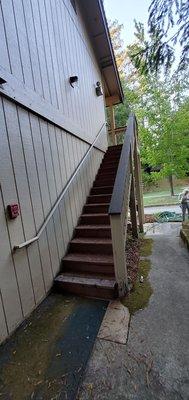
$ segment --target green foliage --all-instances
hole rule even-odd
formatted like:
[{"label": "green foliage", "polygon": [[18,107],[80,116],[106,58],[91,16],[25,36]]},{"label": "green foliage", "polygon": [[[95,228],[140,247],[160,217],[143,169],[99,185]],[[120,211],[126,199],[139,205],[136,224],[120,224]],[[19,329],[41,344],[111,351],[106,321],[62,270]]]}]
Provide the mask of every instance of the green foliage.
[{"label": "green foliage", "polygon": [[[124,105],[118,105],[115,109],[116,126],[124,126],[130,112],[135,112],[138,121],[142,165],[161,166],[161,172],[151,174],[150,176],[144,175],[144,183],[149,185],[153,184],[164,177],[170,177],[170,185],[172,180],[171,176],[184,177],[189,170],[189,99],[188,95],[189,81],[187,72],[179,75],[174,74],[170,77],[168,73],[165,77],[161,74],[144,73],[145,64],[137,64],[136,59],[133,59],[132,55],[144,50],[147,42],[145,37],[143,24],[135,22],[135,42],[129,46],[124,53],[125,55],[124,69],[121,76],[124,94],[126,99]],[[116,33],[116,42],[121,34],[122,26],[118,25]],[[111,32],[113,40],[114,45],[114,34]]]},{"label": "green foliage", "polygon": [[144,47],[134,54],[135,62],[138,67],[142,68],[144,73],[148,74],[150,72],[152,73],[160,71],[163,66],[167,72],[172,66],[174,61],[175,61],[178,50],[178,43],[181,49],[181,54],[177,71],[188,70],[189,48],[189,0],[152,0],[149,10],[149,19],[148,23],[149,27],[149,40],[146,42]]}]

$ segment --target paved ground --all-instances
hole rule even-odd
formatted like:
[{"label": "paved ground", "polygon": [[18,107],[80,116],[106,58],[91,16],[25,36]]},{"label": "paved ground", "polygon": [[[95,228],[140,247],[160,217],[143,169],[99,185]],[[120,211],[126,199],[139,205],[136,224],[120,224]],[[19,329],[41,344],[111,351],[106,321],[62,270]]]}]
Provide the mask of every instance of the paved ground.
[{"label": "paved ground", "polygon": [[160,224],[159,231],[155,230],[154,233],[148,233],[154,240],[151,262],[152,266],[149,278],[153,291],[148,306],[131,317],[127,345],[122,345],[104,340],[97,340],[88,366],[83,384],[78,395],[78,400],[185,400],[189,400],[189,254],[181,242],[178,234],[179,224]]},{"label": "paved ground", "polygon": [[37,309],[32,315],[5,344],[0,347],[0,400],[27,400],[31,399],[36,400],[74,400],[84,371],[107,306],[107,302],[99,300],[92,300],[75,297],[64,296],[61,294],[51,294]]},{"label": "paved ground", "polygon": [[145,214],[152,214],[165,211],[169,211],[179,213],[181,214],[181,209],[179,205],[169,205],[167,206],[154,206],[144,207]]}]

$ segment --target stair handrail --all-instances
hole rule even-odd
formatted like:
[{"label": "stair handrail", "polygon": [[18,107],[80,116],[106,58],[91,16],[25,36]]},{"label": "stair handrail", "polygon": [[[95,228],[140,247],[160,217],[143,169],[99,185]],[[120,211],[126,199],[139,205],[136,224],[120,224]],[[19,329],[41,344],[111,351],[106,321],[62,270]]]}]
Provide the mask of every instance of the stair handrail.
[{"label": "stair handrail", "polygon": [[[104,122],[94,140],[85,154],[75,170],[68,181],[66,185],[58,197],[54,205],[51,210],[46,217],[37,234],[32,238],[21,243],[21,244],[13,246],[13,251],[15,251],[19,249],[21,249],[28,246],[34,242],[38,241],[42,233],[46,227],[49,221],[53,215],[56,210],[62,199],[65,195],[71,184],[78,173],[82,165],[83,165],[87,158],[89,154],[95,145],[95,144],[103,131],[104,127],[107,126],[107,122]],[[98,149],[98,150],[104,153],[105,153],[105,151],[99,148]]]},{"label": "stair handrail", "polygon": [[118,167],[111,200],[108,212],[110,219],[113,252],[115,277],[120,297],[125,295],[128,290],[128,281],[126,261],[126,254],[125,250],[126,244],[127,232],[128,212],[130,206],[130,210],[133,236],[138,237],[137,216],[136,201],[137,199],[138,211],[138,216],[140,231],[143,232],[143,204],[141,178],[140,160],[138,152],[138,142],[137,121],[135,115],[131,114],[129,117],[127,126],[124,137],[124,142],[122,148]]},{"label": "stair handrail", "polygon": [[124,193],[126,184],[127,184],[126,179],[128,179],[127,173],[129,165],[130,146],[134,140],[135,136],[134,130],[135,128],[135,121],[136,119],[134,114],[131,114],[129,117],[128,123],[126,127],[124,138],[124,142],[122,148],[120,159],[117,172],[115,181],[111,200],[108,213],[109,213],[109,215],[117,214],[121,214],[124,197]]}]

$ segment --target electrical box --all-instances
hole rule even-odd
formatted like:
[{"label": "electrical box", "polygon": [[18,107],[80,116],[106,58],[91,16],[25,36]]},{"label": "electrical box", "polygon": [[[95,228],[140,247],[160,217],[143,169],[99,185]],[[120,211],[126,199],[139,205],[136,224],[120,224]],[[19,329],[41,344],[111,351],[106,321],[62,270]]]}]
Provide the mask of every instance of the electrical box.
[{"label": "electrical box", "polygon": [[19,217],[19,204],[11,204],[7,206],[7,211],[10,219],[15,219],[18,215]]}]

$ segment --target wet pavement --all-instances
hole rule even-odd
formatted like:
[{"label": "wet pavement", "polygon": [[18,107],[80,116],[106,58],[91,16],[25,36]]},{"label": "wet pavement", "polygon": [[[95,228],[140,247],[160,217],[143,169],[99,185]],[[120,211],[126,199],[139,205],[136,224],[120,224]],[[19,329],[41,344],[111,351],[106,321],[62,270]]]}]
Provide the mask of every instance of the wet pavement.
[{"label": "wet pavement", "polygon": [[66,400],[74,400],[80,383],[97,334],[108,304],[106,301],[84,299],[76,297],[64,296],[61,294],[51,294],[43,302],[32,314],[32,315],[12,336],[7,342],[0,347],[0,400],[53,400],[57,399]]},{"label": "wet pavement", "polygon": [[189,306],[189,254],[179,236],[180,225],[175,223],[169,224],[159,224],[159,227],[153,231],[147,233],[153,240],[153,249],[150,257],[151,267],[148,279],[152,288],[152,293],[147,305],[132,315],[130,321],[127,345],[125,345],[97,339],[83,382],[78,395],[78,400],[189,400]]}]

